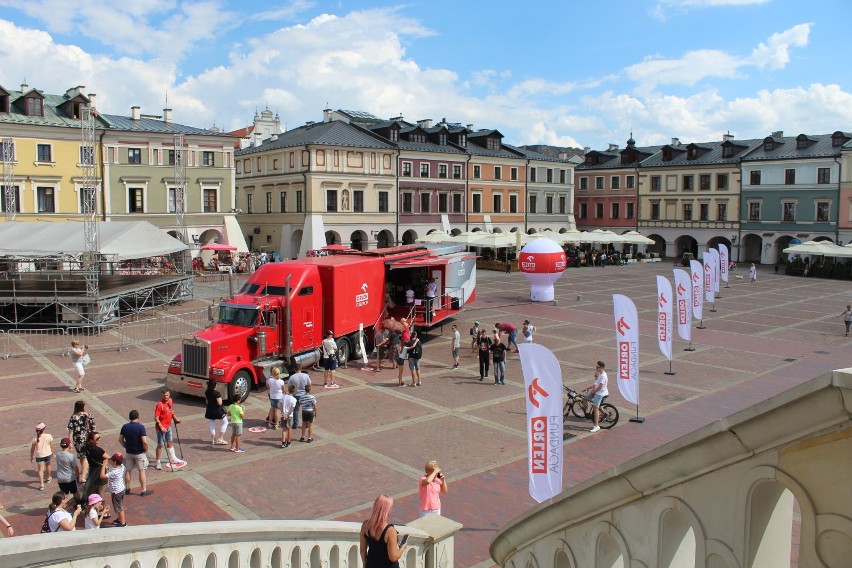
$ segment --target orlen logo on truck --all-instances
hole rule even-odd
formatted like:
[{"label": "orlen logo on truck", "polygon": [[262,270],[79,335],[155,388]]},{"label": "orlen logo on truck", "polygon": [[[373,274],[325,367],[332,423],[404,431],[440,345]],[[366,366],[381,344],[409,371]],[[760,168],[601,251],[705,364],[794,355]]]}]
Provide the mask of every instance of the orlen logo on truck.
[{"label": "orlen logo on truck", "polygon": [[528,271],[535,271],[535,257],[531,255],[527,255],[521,262],[521,266],[523,270]]},{"label": "orlen logo on truck", "polygon": [[355,295],[355,307],[362,307],[368,305],[369,301],[369,295],[367,291],[368,287],[367,283],[363,283],[361,287],[362,293]]}]

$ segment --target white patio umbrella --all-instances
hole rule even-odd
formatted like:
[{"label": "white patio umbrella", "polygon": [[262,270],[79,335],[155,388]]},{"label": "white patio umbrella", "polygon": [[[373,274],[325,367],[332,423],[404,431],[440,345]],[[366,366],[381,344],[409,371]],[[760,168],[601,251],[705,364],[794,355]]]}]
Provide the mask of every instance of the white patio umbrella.
[{"label": "white patio umbrella", "polygon": [[806,242],[794,245],[787,248],[783,249],[783,253],[793,253],[809,255],[824,256],[844,256],[848,252],[845,248],[830,242],[818,241],[806,241]]},{"label": "white patio umbrella", "polygon": [[453,236],[443,231],[434,231],[422,237],[418,238],[418,242],[425,243],[453,243]]},{"label": "white patio umbrella", "polygon": [[594,242],[605,244],[621,243],[624,242],[622,237],[609,230],[604,230],[596,229],[590,233],[591,237],[595,239]]},{"label": "white patio umbrella", "polygon": [[451,237],[448,242],[473,246],[481,246],[476,244],[476,241],[480,240],[488,236],[488,233],[481,231],[467,231]]},{"label": "white patio umbrella", "polygon": [[516,238],[512,235],[501,233],[478,233],[482,237],[471,243],[474,246],[479,247],[500,248],[504,248],[516,246]]},{"label": "white patio umbrella", "polygon": [[852,242],[839,248],[843,249],[844,252],[840,252],[836,254],[836,256],[841,257],[848,258],[852,257]]},{"label": "white patio umbrella", "polygon": [[636,231],[628,231],[621,236],[626,244],[635,244],[639,245],[648,244],[654,244],[655,241],[642,235]]}]

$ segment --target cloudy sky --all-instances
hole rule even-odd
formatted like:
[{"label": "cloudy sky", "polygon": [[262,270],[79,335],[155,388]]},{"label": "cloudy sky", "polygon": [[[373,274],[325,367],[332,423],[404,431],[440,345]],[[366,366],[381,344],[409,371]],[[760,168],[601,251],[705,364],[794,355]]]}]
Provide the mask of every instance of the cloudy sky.
[{"label": "cloudy sky", "polygon": [[501,0],[340,0],[333,2],[302,0],[134,0],[130,2],[91,0],[72,9],[66,0],[0,0],[0,86],[17,90],[22,82],[46,92],[59,93],[78,84],[97,94],[100,111],[128,116],[132,105],[141,105],[143,113],[160,114],[167,101],[177,123],[231,130],[250,124],[256,110],[271,109],[291,128],[322,117],[322,108],[365,110],[382,117],[402,115],[410,121],[427,118],[500,129],[509,144],[539,143],[598,148],[614,142],[623,146],[631,131],[640,145],[657,144],[678,136],[684,142],[718,140],[727,131],[740,138],[759,138],[775,131],[819,134],[852,129],[852,71],[844,62],[852,3],[845,0],[672,0],[587,2],[560,0],[517,1]]}]

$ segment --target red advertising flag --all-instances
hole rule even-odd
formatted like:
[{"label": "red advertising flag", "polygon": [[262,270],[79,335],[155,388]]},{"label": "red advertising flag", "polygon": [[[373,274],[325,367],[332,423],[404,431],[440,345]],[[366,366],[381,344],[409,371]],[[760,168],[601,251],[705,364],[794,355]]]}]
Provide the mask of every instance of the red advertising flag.
[{"label": "red advertising flag", "polygon": [[542,345],[535,343],[523,343],[518,347],[524,380],[526,399],[526,406],[529,483],[530,496],[539,503],[551,498],[562,491],[563,445],[563,417],[562,413],[563,387],[561,368],[559,362],[552,352]]},{"label": "red advertising flag", "polygon": [[638,405],[639,352],[638,341],[638,316],[636,307],[632,300],[622,294],[613,294],[614,316],[617,348],[616,381],[623,397],[629,402]]}]

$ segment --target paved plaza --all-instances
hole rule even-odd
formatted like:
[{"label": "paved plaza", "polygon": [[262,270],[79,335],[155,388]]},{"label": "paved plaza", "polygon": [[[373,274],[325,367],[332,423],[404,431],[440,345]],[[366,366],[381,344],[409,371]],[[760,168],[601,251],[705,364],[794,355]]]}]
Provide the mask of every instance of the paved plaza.
[{"label": "paved plaza", "polygon": [[[535,504],[527,489],[523,386],[517,354],[508,357],[506,386],[479,381],[477,360],[464,349],[460,369],[451,369],[449,325],[430,332],[423,356],[422,388],[396,388],[396,371],[367,372],[358,361],[338,371],[339,390],[317,389],[318,411],[313,444],[295,443],[288,449],[279,448],[279,430],[244,435],[245,454],[228,453],[227,446],[211,446],[202,399],[175,397],[183,456],[190,464],[177,472],[147,470],[151,496],[139,497],[136,477],[125,503],[129,525],[232,519],[304,519],[363,520],[376,494],[387,493],[397,500],[391,520],[402,525],[418,515],[417,483],[425,461],[437,458],[446,472],[450,493],[443,498],[443,514],[465,525],[455,542],[457,567],[492,566],[487,547],[500,527]],[[722,287],[713,313],[705,303],[705,329],[693,329],[693,352],[677,337],[674,344],[674,376],[666,375],[670,365],[658,351],[656,336],[656,274],[671,276],[672,262],[617,267],[569,269],[556,285],[558,305],[527,303],[528,286],[522,275],[479,271],[477,299],[458,322],[466,346],[468,330],[475,318],[489,330],[495,322],[531,320],[537,328],[535,340],[552,350],[561,362],[564,382],[576,388],[591,384],[596,359],[613,365],[615,353],[611,293],[624,293],[637,303],[640,321],[640,414],[647,419],[641,425],[627,420],[637,409],[626,406],[612,380],[610,401],[621,410],[621,422],[612,430],[589,434],[590,423],[573,418],[566,421],[565,488],[571,487],[609,468],[832,369],[850,367],[850,338],[844,337],[841,311],[852,299],[850,282],[774,275],[764,267],[753,284],[733,273],[729,288]],[[83,394],[74,395],[70,359],[36,353],[0,361],[2,432],[0,439],[0,501],[17,534],[37,533],[56,482],[40,493],[29,449],[35,423],[43,420],[58,444],[78,397],[87,400],[109,453],[120,450],[117,433],[131,409],[139,409],[150,436],[154,439],[153,412],[169,360],[180,350],[179,341],[135,345],[128,351],[98,350],[98,338],[90,340],[93,352]],[[268,404],[264,393],[253,393],[248,402],[246,427],[264,425]],[[203,299],[174,308],[175,312],[205,305]]]}]

